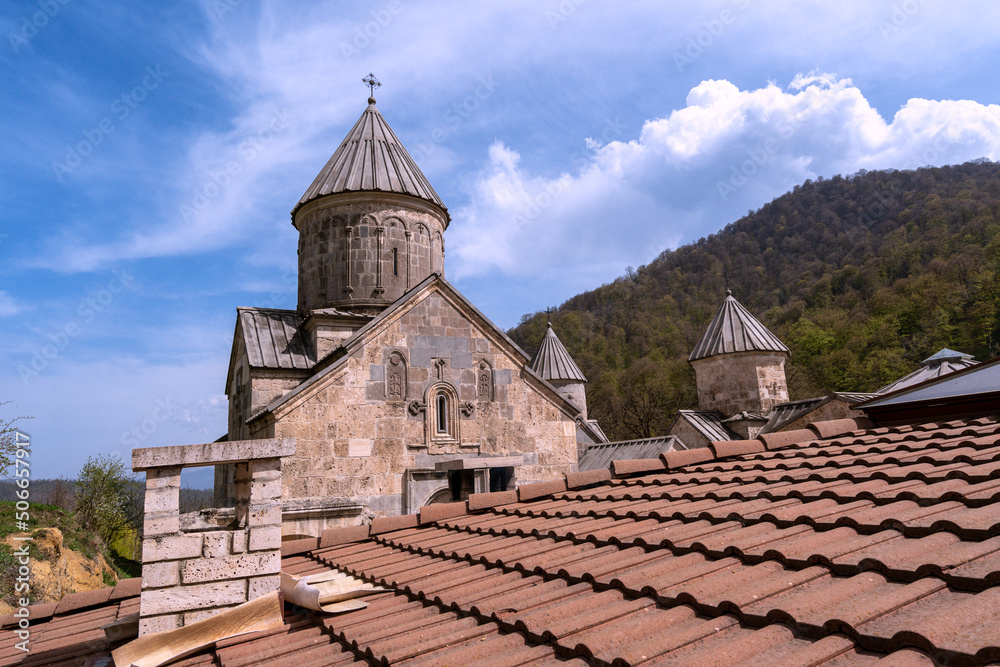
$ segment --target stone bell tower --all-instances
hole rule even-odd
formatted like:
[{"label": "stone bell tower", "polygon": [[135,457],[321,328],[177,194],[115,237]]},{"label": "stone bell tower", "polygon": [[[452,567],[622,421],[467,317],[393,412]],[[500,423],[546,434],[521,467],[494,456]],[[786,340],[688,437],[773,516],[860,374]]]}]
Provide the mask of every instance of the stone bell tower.
[{"label": "stone bell tower", "polygon": [[726,417],[743,411],[765,416],[777,404],[789,401],[784,366],[789,350],[784,344],[733,297],[731,291],[727,290],[727,296],[702,337],[689,356],[689,361],[695,372],[700,410],[716,410]]},{"label": "stone bell tower", "polygon": [[374,97],[369,97],[367,108],[292,211],[293,224],[299,232],[298,261],[298,314],[320,320],[343,311],[370,316],[377,314],[432,273],[444,274],[444,233],[451,219],[446,207],[380,113]]}]

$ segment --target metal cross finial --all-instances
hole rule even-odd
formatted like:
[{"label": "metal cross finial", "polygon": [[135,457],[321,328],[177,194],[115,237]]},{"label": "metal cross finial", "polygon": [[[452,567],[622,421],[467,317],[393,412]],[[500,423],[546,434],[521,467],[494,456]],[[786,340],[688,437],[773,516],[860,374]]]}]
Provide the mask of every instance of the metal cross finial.
[{"label": "metal cross finial", "polygon": [[547,319],[547,323],[550,327],[551,325],[551,307],[547,307],[546,310]]},{"label": "metal cross finial", "polygon": [[367,84],[370,88],[370,96],[374,96],[374,90],[382,85],[376,78],[373,73],[369,73],[367,76],[362,79],[363,83]]}]

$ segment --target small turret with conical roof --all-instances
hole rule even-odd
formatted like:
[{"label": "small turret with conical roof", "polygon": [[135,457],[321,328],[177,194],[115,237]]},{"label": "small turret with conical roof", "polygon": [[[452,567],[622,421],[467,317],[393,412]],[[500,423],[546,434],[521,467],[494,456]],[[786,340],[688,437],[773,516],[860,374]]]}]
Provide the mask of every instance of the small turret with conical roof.
[{"label": "small turret with conical roof", "polygon": [[727,289],[727,295],[718,311],[689,357],[689,362],[695,370],[699,404],[701,410],[717,410],[724,415],[731,415],[745,411],[758,414],[767,414],[775,405],[788,401],[788,394],[784,366],[789,350],[784,344],[733,297],[731,291]]},{"label": "small turret with conical roof", "polygon": [[563,397],[580,409],[582,418],[587,419],[587,407],[585,390],[586,378],[555,333],[549,320],[547,330],[538,350],[530,363],[530,369],[554,386]]},{"label": "small turret with conical roof", "polygon": [[292,211],[293,224],[299,232],[299,313],[305,316],[327,309],[341,309],[371,315],[378,313],[432,273],[444,274],[444,233],[450,221],[447,208],[376,107],[376,99],[370,96],[365,110]]}]

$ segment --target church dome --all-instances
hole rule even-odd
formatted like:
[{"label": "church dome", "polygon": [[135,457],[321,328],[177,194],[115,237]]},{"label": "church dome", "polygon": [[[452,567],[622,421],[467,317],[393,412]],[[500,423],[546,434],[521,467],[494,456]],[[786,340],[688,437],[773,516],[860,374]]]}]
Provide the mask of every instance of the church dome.
[{"label": "church dome", "polygon": [[377,108],[374,97],[369,97],[366,109],[304,194],[292,212],[293,217],[299,208],[311,201],[328,195],[352,192],[377,192],[409,195],[420,198],[438,206],[444,213],[446,221],[450,221],[446,206],[390,127]]}]

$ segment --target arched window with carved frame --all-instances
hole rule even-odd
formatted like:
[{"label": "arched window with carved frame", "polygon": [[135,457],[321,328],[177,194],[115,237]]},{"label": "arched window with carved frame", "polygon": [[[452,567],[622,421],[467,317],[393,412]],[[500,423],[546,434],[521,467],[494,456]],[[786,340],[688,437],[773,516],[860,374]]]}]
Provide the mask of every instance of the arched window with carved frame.
[{"label": "arched window with carved frame", "polygon": [[428,388],[425,401],[426,408],[425,412],[427,439],[429,443],[447,444],[460,442],[460,404],[457,390],[450,382],[438,382]]}]

